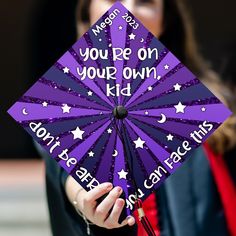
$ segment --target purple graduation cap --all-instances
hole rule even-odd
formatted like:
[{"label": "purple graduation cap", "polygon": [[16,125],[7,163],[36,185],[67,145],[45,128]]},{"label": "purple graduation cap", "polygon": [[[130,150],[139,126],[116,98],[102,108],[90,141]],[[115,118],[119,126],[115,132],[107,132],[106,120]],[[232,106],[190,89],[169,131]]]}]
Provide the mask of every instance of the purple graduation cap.
[{"label": "purple graduation cap", "polygon": [[47,72],[9,109],[9,113],[41,146],[47,150],[51,157],[88,191],[101,183],[108,181],[123,188],[126,200],[125,215],[130,215],[135,209],[136,199],[144,200],[156,189],[190,156],[192,151],[199,146],[231,115],[231,111],[223,105],[221,101],[199,81],[193,73],[187,68],[124,7],[120,2],[116,2]]}]

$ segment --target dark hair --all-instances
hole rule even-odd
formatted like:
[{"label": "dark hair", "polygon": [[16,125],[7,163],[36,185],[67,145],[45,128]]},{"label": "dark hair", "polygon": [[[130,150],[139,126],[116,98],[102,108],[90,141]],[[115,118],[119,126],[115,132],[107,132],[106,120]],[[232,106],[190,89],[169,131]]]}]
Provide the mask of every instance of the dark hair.
[{"label": "dark hair", "polygon": [[[206,70],[206,64],[198,52],[196,41],[194,35],[193,37],[192,21],[183,1],[184,0],[164,0],[164,24],[163,26],[164,30],[162,34],[159,39],[168,49],[172,52],[197,75],[201,77]],[[77,21],[90,25],[89,8],[92,0],[80,0],[78,5],[77,16]]]},{"label": "dark hair", "polygon": [[198,51],[197,43],[194,36],[192,20],[189,13],[183,0],[164,0],[164,21],[163,19],[164,25],[163,24],[164,31],[160,37],[160,41],[171,51],[198,76],[203,76],[207,69],[206,63],[203,59]]},{"label": "dark hair", "polygon": [[[163,0],[164,6],[163,32],[159,38],[162,43],[172,52],[192,71],[209,87],[213,89],[222,100],[232,109],[234,104],[231,100],[231,96],[228,89],[221,83],[216,73],[210,70],[209,67],[199,52],[194,34],[192,21],[188,10],[186,6],[185,0]],[[223,153],[236,145],[236,119],[232,115],[208,140],[208,141],[213,149],[216,153]],[[78,5],[77,14],[77,22],[90,26],[90,20],[89,11],[91,0],[80,0]]]}]

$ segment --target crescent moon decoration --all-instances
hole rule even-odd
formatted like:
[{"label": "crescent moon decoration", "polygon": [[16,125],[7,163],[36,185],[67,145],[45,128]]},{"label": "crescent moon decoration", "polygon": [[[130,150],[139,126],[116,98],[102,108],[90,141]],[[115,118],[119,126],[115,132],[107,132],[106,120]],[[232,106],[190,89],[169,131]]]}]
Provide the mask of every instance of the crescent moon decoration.
[{"label": "crescent moon decoration", "polygon": [[28,111],[27,113],[26,109],[25,107],[22,111],[23,115],[28,115]]},{"label": "crescent moon decoration", "polygon": [[143,43],[144,41],[143,37],[140,42]]},{"label": "crescent moon decoration", "polygon": [[161,124],[165,123],[166,121],[166,117],[162,112],[161,116],[161,120],[156,121]]},{"label": "crescent moon decoration", "polygon": [[114,157],[118,156],[118,151],[116,150],[113,151],[115,152],[111,155]]}]

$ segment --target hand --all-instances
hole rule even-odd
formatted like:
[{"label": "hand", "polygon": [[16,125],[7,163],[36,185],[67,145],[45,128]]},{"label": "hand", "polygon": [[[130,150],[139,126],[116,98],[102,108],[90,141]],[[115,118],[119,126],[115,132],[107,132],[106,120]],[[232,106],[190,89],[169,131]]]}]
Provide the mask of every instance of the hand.
[{"label": "hand", "polygon": [[[119,198],[122,192],[122,188],[117,186],[114,189],[111,183],[105,183],[101,184],[88,192],[81,187],[70,175],[66,182],[66,192],[71,202],[76,200],[78,204],[77,207],[83,214],[90,221],[98,226],[109,229],[118,228],[122,227],[128,224],[130,226],[134,225],[135,221],[134,217],[129,217],[124,220],[120,225],[118,222],[119,218],[125,204],[124,199]],[[109,193],[102,202],[98,204],[96,200],[108,193]],[[77,199],[75,199],[76,193],[77,195]]]}]

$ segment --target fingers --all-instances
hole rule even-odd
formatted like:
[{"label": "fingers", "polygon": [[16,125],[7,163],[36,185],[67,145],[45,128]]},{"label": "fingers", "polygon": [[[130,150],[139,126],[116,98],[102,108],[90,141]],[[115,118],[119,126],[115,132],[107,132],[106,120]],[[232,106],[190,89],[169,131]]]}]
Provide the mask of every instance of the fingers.
[{"label": "fingers", "polygon": [[115,187],[106,197],[97,207],[96,211],[99,212],[108,213],[114,204],[117,198],[121,195],[122,191],[121,187]]},{"label": "fingers", "polygon": [[128,225],[131,226],[133,226],[135,223],[135,218],[133,216],[129,216],[127,220],[128,221]]},{"label": "fingers", "polygon": [[104,223],[104,224],[108,229],[113,228],[119,228],[124,226],[128,224],[130,226],[134,225],[135,224],[135,220],[134,217],[130,216],[129,216],[124,220],[123,220],[121,224],[118,223],[121,213],[125,205],[125,203],[124,199],[118,198],[115,203],[111,212],[109,216]]},{"label": "fingers", "polygon": [[86,198],[84,199],[86,203],[90,203],[95,201],[99,198],[101,197],[112,189],[112,187],[113,187],[111,183],[105,183],[101,184],[95,188],[91,190],[86,194]]},{"label": "fingers", "polygon": [[101,184],[95,188],[86,193],[82,199],[82,205],[81,209],[84,214],[85,212],[85,216],[86,214],[90,220],[93,218],[94,213],[94,209],[95,209],[97,204],[96,200],[105,194],[109,192],[112,188],[113,187],[111,183],[104,183],[102,184]]},{"label": "fingers", "polygon": [[[108,228],[106,229],[118,228],[122,227],[128,224],[128,225],[132,226],[135,222],[134,217],[130,217],[126,219],[120,224],[118,222],[123,209],[125,205],[124,199],[119,198],[122,193],[122,188],[118,186],[114,188],[111,183],[103,183],[86,193],[86,191],[78,196],[80,200],[82,206],[80,210],[82,211],[86,218],[93,222],[95,224],[101,227]],[[110,192],[101,203],[97,205],[97,200],[107,193]]]},{"label": "fingers", "polygon": [[128,224],[129,226],[133,226],[135,223],[135,218],[132,216],[128,216],[125,220],[124,219],[120,225],[120,227],[122,227]]},{"label": "fingers", "polygon": [[99,204],[95,210],[94,215],[99,220],[104,222],[106,219],[109,213],[109,212],[113,206],[117,199],[121,194],[122,192],[122,188],[118,186],[111,191],[110,192],[103,201]]},{"label": "fingers", "polygon": [[120,224],[118,222],[119,218],[124,206],[125,202],[124,200],[119,198],[120,199],[117,199],[109,216],[105,221],[104,224],[109,228],[117,228],[125,226],[128,222],[129,221],[125,220]]}]

